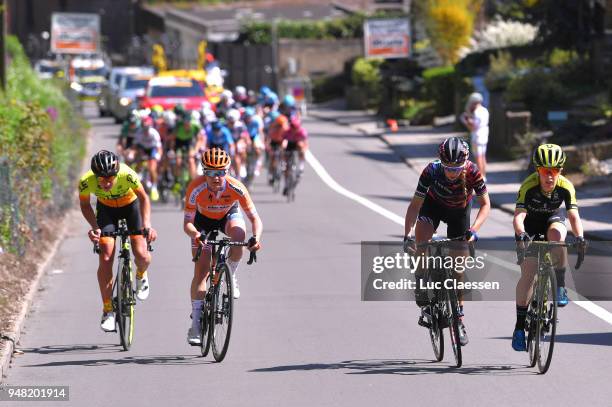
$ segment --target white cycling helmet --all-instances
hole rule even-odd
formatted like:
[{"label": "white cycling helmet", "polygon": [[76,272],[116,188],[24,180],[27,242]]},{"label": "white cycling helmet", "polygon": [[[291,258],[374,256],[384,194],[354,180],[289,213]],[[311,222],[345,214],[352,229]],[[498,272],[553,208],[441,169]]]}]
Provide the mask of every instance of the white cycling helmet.
[{"label": "white cycling helmet", "polygon": [[233,95],[231,90],[225,89],[227,90],[222,91],[221,95],[220,95],[222,100],[228,100],[232,99]]},{"label": "white cycling helmet", "polygon": [[226,118],[230,121],[231,121],[235,122],[240,120],[241,115],[239,110],[235,109],[229,109],[226,114]]},{"label": "white cycling helmet", "polygon": [[171,110],[165,110],[162,114],[163,119],[167,126],[171,128],[175,127],[176,123],[176,114]]},{"label": "white cycling helmet", "polygon": [[238,85],[240,86],[236,86],[234,93],[237,96],[245,97],[247,96],[247,92],[246,87]]}]

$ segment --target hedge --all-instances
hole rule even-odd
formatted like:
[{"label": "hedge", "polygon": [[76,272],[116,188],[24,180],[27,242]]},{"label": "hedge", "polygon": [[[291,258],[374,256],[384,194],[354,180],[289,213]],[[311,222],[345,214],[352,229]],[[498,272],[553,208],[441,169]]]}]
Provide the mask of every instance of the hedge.
[{"label": "hedge", "polygon": [[23,255],[28,241],[39,228],[39,213],[50,219],[62,213],[73,203],[75,183],[85,151],[85,122],[75,112],[63,93],[64,82],[40,80],[32,69],[20,43],[14,36],[8,36],[7,41],[7,52],[10,60],[7,71],[7,88],[5,93],[0,93],[0,220],[0,245],[4,250]]}]

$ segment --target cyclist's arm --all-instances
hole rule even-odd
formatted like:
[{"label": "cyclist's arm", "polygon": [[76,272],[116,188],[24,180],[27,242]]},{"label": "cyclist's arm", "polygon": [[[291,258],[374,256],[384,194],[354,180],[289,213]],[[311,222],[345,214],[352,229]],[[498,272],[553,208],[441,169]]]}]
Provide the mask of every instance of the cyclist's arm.
[{"label": "cyclist's arm", "polygon": [[583,225],[579,214],[578,209],[571,209],[567,211],[568,219],[569,219],[572,230],[575,236],[584,236],[584,234]]},{"label": "cyclist's arm", "polygon": [[483,194],[477,197],[480,207],[475,220],[472,225],[471,229],[477,232],[480,228],[488,216],[491,208],[490,199],[488,193]]},{"label": "cyclist's arm", "polygon": [[513,221],[513,225],[515,233],[517,236],[525,232],[524,222],[527,215],[527,211],[526,210],[521,208],[516,208],[515,211]]},{"label": "cyclist's arm", "polygon": [[404,235],[406,236],[413,235],[412,230],[416,222],[418,214],[424,202],[424,198],[420,197],[415,194],[415,195],[411,201],[407,210],[405,218],[405,231]]},{"label": "cyclist's arm", "polygon": [[79,195],[79,202],[81,211],[84,217],[89,224],[92,230],[99,229],[97,223],[96,216],[91,205],[90,200],[90,195],[89,194],[85,195]]},{"label": "cyclist's arm", "polygon": [[150,218],[151,208],[150,202],[147,194],[142,185],[134,190],[138,198],[141,212],[143,227],[149,229],[151,228],[151,222]]},{"label": "cyclist's arm", "polygon": [[198,186],[200,181],[196,180],[191,181],[187,187],[185,198],[184,221],[184,231],[190,238],[194,239],[198,237],[199,232],[195,226],[194,223],[195,218],[197,209],[196,204],[197,196],[192,196],[194,189]]}]

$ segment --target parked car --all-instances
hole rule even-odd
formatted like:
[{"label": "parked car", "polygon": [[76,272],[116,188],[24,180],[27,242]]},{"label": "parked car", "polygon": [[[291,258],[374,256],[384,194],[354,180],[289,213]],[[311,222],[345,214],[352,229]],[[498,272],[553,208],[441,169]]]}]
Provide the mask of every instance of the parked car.
[{"label": "parked car", "polygon": [[145,90],[151,76],[135,75],[123,75],[122,77],[117,91],[111,95],[110,112],[114,117],[116,122],[118,123],[126,119],[131,109],[137,107],[137,98],[141,97],[145,94]]},{"label": "parked car", "polygon": [[203,88],[197,80],[190,78],[157,76],[151,79],[148,84],[147,88],[143,97],[139,99],[139,108],[150,108],[156,105],[160,105],[165,109],[170,109],[179,104],[183,105],[188,110],[197,110],[201,109],[202,104],[207,101]]},{"label": "parked car", "polygon": [[68,74],[70,82],[70,87],[78,94],[81,99],[97,99],[100,94],[102,87],[106,82],[106,77],[107,69],[104,60],[100,58],[83,58],[79,57],[72,60],[69,65]]},{"label": "parked car", "polygon": [[115,67],[111,69],[108,81],[106,85],[102,87],[100,96],[97,100],[101,117],[111,114],[113,110],[112,101],[115,97],[122,79],[126,75],[153,75],[154,71],[152,67],[125,66],[123,67]]},{"label": "parked car", "polygon": [[34,68],[34,70],[38,75],[41,79],[51,79],[55,77],[64,77],[64,68],[61,61],[57,61],[53,60],[44,59],[36,62]]}]

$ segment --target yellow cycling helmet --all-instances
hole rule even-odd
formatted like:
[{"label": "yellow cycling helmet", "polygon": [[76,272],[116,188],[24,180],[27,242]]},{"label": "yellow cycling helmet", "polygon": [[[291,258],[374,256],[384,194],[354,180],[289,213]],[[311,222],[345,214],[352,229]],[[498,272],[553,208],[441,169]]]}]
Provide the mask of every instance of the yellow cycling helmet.
[{"label": "yellow cycling helmet", "polygon": [[152,111],[156,112],[156,113],[160,114],[164,112],[164,107],[159,104],[157,104],[152,107]]},{"label": "yellow cycling helmet", "polygon": [[562,150],[560,146],[555,144],[544,144],[537,147],[533,155],[533,162],[536,167],[555,168],[562,168],[566,161],[566,154]]},{"label": "yellow cycling helmet", "polygon": [[205,169],[228,169],[232,160],[225,150],[216,147],[206,151],[202,157],[202,164]]}]

